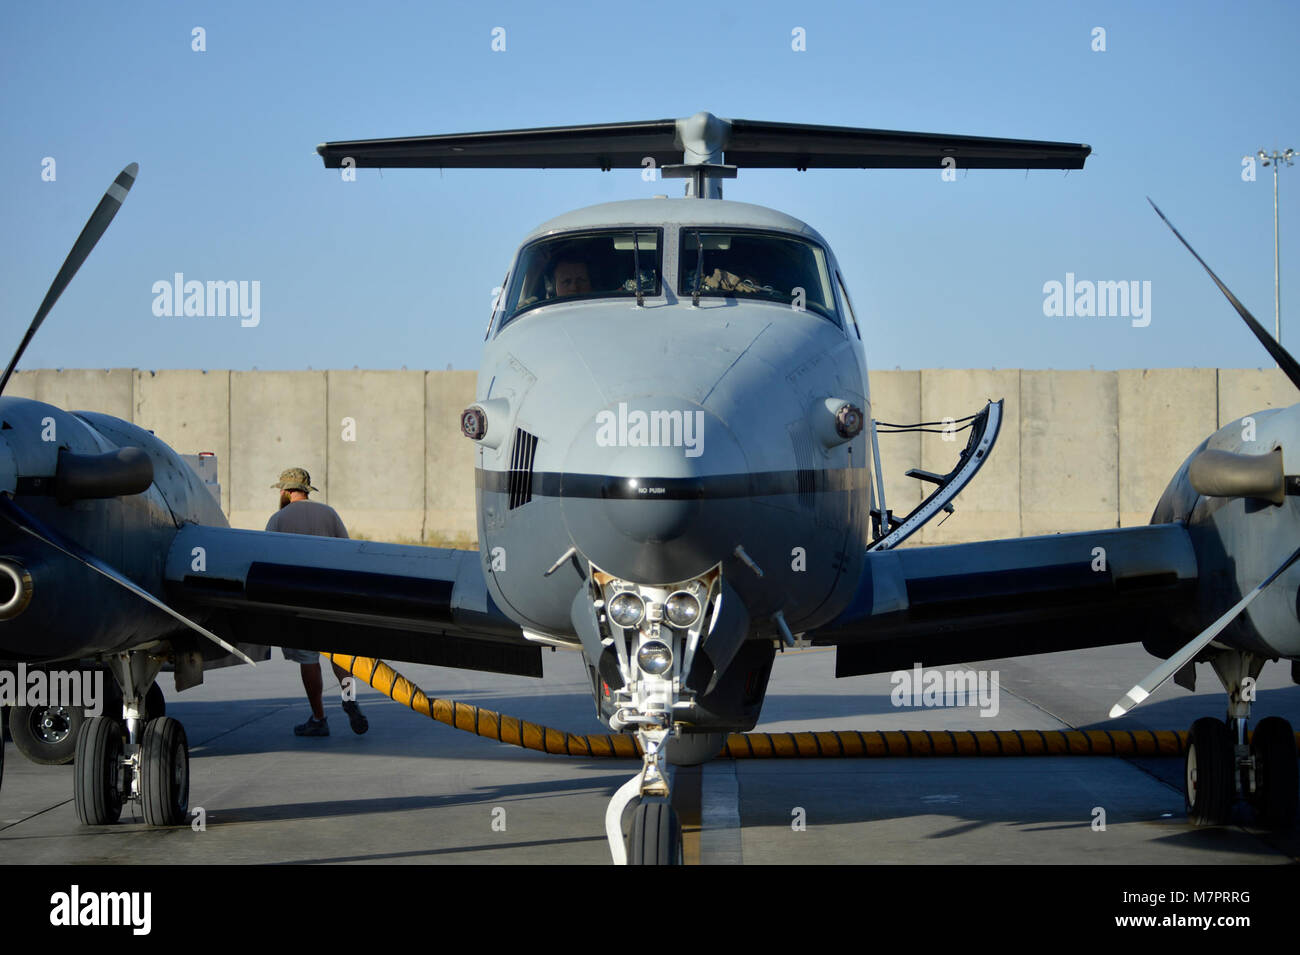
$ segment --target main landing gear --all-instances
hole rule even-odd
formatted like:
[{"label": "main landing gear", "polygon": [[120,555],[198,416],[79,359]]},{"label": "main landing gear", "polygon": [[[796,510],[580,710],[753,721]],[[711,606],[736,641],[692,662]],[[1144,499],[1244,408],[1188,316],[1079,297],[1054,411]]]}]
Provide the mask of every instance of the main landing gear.
[{"label": "main landing gear", "polygon": [[1259,824],[1271,829],[1288,829],[1294,824],[1300,793],[1300,765],[1297,760],[1295,737],[1290,722],[1277,717],[1267,717],[1257,724],[1247,744],[1247,727],[1253,695],[1245,689],[1255,684],[1265,660],[1248,652],[1231,650],[1220,653],[1211,662],[1229,697],[1227,721],[1202,717],[1191,728],[1185,766],[1185,796],[1189,821],[1201,827],[1227,823],[1238,795],[1246,799],[1254,809]]},{"label": "main landing gear", "polygon": [[118,821],[126,801],[139,800],[145,822],[152,826],[174,826],[184,823],[188,817],[189,763],[187,738],[180,722],[167,716],[147,717],[145,699],[156,687],[154,681],[163,661],[140,650],[113,655],[108,662],[122,694],[122,720],[106,715],[85,720],[77,734],[74,798],[78,818],[84,825],[106,825]]}]

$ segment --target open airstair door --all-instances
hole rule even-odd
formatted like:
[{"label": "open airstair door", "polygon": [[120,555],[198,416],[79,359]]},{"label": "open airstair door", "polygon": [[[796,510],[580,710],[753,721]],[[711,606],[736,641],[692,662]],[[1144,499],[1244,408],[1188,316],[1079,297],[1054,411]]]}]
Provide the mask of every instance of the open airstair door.
[{"label": "open airstair door", "polygon": [[[989,401],[980,412],[970,418],[968,441],[955,466],[944,476],[916,469],[908,470],[907,475],[936,485],[932,493],[905,517],[897,521],[884,505],[880,460],[876,431],[877,422],[872,422],[873,453],[876,459],[876,487],[880,489],[879,505],[873,507],[872,516],[875,535],[867,551],[890,550],[905,541],[941,512],[953,513],[952,501],[976,475],[990,455],[999,434],[1003,409],[1003,400]],[[920,430],[936,431],[923,423],[911,426],[890,426],[896,431]]]}]

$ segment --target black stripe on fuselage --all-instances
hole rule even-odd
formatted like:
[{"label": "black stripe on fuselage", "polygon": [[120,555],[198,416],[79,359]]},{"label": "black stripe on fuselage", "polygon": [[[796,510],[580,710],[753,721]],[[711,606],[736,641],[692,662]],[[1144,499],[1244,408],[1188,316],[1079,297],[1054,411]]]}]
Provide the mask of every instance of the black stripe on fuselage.
[{"label": "black stripe on fuselage", "polygon": [[[845,468],[828,470],[798,470],[712,475],[684,478],[610,476],[606,475],[540,472],[533,475],[533,497],[633,500],[674,500],[717,499],[770,496],[850,491],[867,488],[868,476],[866,468]],[[476,486],[488,492],[507,493],[510,488],[510,471],[493,471],[476,468]]]}]

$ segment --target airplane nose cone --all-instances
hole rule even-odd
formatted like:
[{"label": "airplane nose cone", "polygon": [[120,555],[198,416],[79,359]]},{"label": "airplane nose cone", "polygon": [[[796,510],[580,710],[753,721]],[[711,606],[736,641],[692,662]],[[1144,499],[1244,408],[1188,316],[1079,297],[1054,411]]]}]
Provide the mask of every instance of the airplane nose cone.
[{"label": "airplane nose cone", "polygon": [[738,442],[722,420],[690,401],[654,399],[620,401],[600,411],[578,435],[567,453],[561,488],[566,525],[577,548],[602,570],[643,583],[666,583],[687,579],[708,570],[736,545],[731,539],[747,519],[750,504],[748,466]]},{"label": "airplane nose cone", "polygon": [[683,467],[682,452],[669,448],[623,448],[610,460],[607,479],[601,482],[601,513],[607,523],[634,542],[644,544],[671,542],[689,532],[693,523],[699,519],[701,482],[690,465]]}]

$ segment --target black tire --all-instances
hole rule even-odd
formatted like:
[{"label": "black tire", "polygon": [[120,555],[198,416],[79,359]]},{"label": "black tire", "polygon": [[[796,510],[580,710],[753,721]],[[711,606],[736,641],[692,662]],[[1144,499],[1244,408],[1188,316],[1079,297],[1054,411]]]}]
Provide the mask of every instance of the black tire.
[{"label": "black tire", "polygon": [[115,719],[108,717],[95,717],[84,721],[76,738],[76,766],[74,772],[74,799],[77,815],[83,825],[94,826],[115,823],[120,817],[122,806],[122,791],[124,739],[121,724]]},{"label": "black tire", "polygon": [[1227,724],[1215,718],[1200,718],[1191,726],[1185,765],[1185,803],[1189,821],[1196,826],[1218,826],[1228,822],[1236,795],[1234,743]]},{"label": "black tire", "polygon": [[78,733],[86,719],[83,708],[56,706],[16,706],[11,715],[11,733],[16,747],[29,761],[43,765],[62,765],[73,761],[75,757]]},{"label": "black tire", "polygon": [[146,722],[141,736],[140,781],[143,814],[146,824],[153,826],[175,826],[184,823],[188,817],[189,763],[187,740],[182,724],[175,719],[163,717]]},{"label": "black tire", "polygon": [[668,800],[660,798],[642,800],[634,815],[628,841],[628,865],[680,865],[682,860],[682,845],[680,825],[677,815]]},{"label": "black tire", "polygon": [[1255,759],[1256,780],[1257,788],[1250,798],[1259,822],[1269,829],[1289,829],[1294,823],[1300,798],[1300,763],[1297,759],[1295,736],[1290,722],[1278,717],[1266,717],[1256,726],[1251,739],[1251,752]]}]

